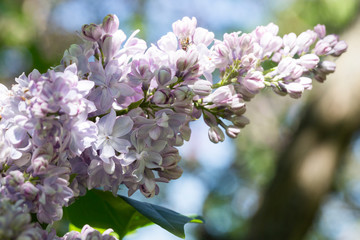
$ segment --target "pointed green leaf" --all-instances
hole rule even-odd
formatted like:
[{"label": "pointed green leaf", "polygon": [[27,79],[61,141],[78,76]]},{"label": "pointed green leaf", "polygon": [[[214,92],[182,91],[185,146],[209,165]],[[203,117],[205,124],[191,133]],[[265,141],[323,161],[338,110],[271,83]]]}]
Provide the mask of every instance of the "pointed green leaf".
[{"label": "pointed green leaf", "polygon": [[269,71],[270,71],[279,64],[271,60],[266,60],[261,63],[262,68],[263,66],[264,72]]},{"label": "pointed green leaf", "polygon": [[178,237],[185,238],[184,227],[185,224],[190,222],[203,223],[203,221],[198,217],[191,218],[180,214],[176,212],[166,208],[156,205],[148,203],[138,201],[124,196],[119,196],[124,200],[130,205],[134,207],[137,211],[155,223]]},{"label": "pointed green leaf", "polygon": [[155,223],[177,236],[184,238],[184,225],[189,222],[203,223],[200,218],[192,217],[187,217],[171,210],[153,204],[137,201],[123,196],[115,197],[109,192],[105,192],[98,190],[89,190],[85,196],[79,198],[71,205],[64,209],[65,213],[71,224],[80,229],[86,224],[98,229],[103,229],[112,228],[121,238],[127,234],[139,228],[150,224]]}]

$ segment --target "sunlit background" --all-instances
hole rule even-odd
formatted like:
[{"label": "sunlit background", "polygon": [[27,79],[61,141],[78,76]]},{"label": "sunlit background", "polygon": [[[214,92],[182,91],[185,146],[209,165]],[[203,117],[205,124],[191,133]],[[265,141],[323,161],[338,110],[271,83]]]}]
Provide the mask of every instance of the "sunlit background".
[{"label": "sunlit background", "polygon": [[[259,25],[265,25],[272,21],[280,26],[280,35],[290,32],[300,33],[319,23],[326,24],[328,32],[340,34],[354,26],[354,20],[359,16],[359,0],[242,0],[238,1],[234,0],[102,0],[0,0],[0,82],[10,86],[14,78],[23,72],[28,73],[35,67],[43,73],[49,68],[58,64],[64,51],[72,43],[80,43],[77,34],[83,24],[101,22],[103,17],[109,13],[115,13],[120,18],[120,26],[128,36],[136,29],[141,29],[139,36],[149,43],[156,43],[157,39],[171,30],[171,24],[184,16],[196,17],[199,25],[214,32],[216,37],[221,39],[223,33],[233,31],[249,32]],[[238,239],[246,232],[251,218],[256,211],[263,189],[273,176],[276,163],[275,159],[283,144],[296,126],[300,115],[307,102],[308,92],[301,101],[275,96],[272,92],[264,92],[248,105],[247,115],[252,123],[244,129],[237,140],[226,139],[222,144],[212,144],[207,138],[207,128],[199,121],[192,124],[192,139],[180,149],[183,159],[184,174],[181,178],[170,183],[161,185],[161,195],[149,200],[184,214],[200,214],[206,219],[206,225],[186,224],[186,239],[192,240],[199,239],[207,240],[216,239]],[[336,240],[360,239],[360,134],[354,133],[352,144],[336,175],[335,180],[330,192],[325,199],[305,239],[313,240],[332,239]],[[165,240],[179,239],[157,226],[148,226],[125,238],[125,240],[146,240],[150,239]],[[134,194],[135,199],[146,200],[139,194]]]}]

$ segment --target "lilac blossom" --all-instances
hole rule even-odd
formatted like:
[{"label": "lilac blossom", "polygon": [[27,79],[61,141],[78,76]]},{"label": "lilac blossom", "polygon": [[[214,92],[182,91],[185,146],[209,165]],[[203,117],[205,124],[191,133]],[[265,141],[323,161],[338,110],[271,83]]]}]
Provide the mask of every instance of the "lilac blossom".
[{"label": "lilac blossom", "polygon": [[[250,120],[245,115],[247,103],[264,89],[271,88],[276,94],[299,98],[307,90],[311,90],[313,78],[321,83],[337,68],[335,63],[324,58],[329,55],[336,58],[346,51],[347,45],[334,34],[326,35],[325,26],[319,25],[298,35],[290,33],[282,37],[278,36],[278,27],[273,23],[258,27],[250,33],[233,32],[224,34],[222,40],[214,39],[214,34],[206,29],[198,27],[196,18],[185,17],[172,25],[172,30],[148,48],[145,41],[136,37],[138,30],[133,32],[127,40],[124,32],[119,29],[119,18],[109,13],[100,24],[84,25],[81,30],[82,45],[73,44],[65,52],[59,65],[43,74],[36,70],[27,75],[21,73],[10,90],[0,83],[0,195],[0,238],[35,239],[117,239],[111,236],[111,228],[102,234],[88,225],[84,226],[81,232],[69,232],[62,238],[57,237],[50,225],[62,218],[62,209],[72,203],[76,197],[84,195],[88,189],[101,188],[115,195],[121,186],[127,187],[129,196],[138,190],[146,197],[152,197],[160,193],[158,182],[168,182],[181,176],[182,170],[178,164],[181,159],[177,147],[189,140],[191,133],[189,122],[202,118],[209,127],[208,136],[213,143],[223,142],[226,135],[231,138],[237,137]],[[214,71],[221,73],[218,83],[213,79]],[[43,230],[38,223],[49,224],[49,230]],[[34,221],[30,220],[30,214],[36,214]]]},{"label": "lilac blossom", "polygon": [[128,150],[131,145],[129,141],[123,138],[125,135],[129,134],[133,126],[133,122],[130,117],[124,116],[116,117],[115,111],[111,109],[111,112],[103,117],[97,122],[98,132],[98,138],[95,144],[95,149],[100,151],[100,157],[105,163],[109,164],[113,163],[112,157],[120,156],[117,154],[127,154]]},{"label": "lilac blossom", "polygon": [[101,63],[97,61],[90,63],[91,74],[90,79],[94,82],[97,87],[90,92],[88,99],[95,103],[96,109],[97,107],[97,112],[93,114],[101,114],[108,111],[117,98],[121,96],[132,96],[135,92],[131,87],[126,84],[121,82],[120,80],[122,76],[122,71],[119,65],[118,66],[118,61],[113,60],[108,63],[104,69]]},{"label": "lilac blossom", "polygon": [[97,230],[93,228],[88,225],[86,225],[82,228],[81,232],[72,231],[64,235],[65,236],[61,239],[64,240],[75,240],[88,239],[107,240],[119,240],[115,237],[110,235],[113,231],[112,229],[108,229],[103,232],[103,234],[102,234]]}]

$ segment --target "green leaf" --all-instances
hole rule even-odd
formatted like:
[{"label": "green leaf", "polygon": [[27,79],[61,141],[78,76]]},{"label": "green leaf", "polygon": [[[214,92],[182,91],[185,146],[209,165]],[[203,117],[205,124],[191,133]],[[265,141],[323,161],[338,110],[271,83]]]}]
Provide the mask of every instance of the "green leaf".
[{"label": "green leaf", "polygon": [[136,102],[132,102],[128,107],[129,110],[135,109],[136,108],[140,106],[140,105],[143,101],[143,99],[141,99]]},{"label": "green leaf", "polygon": [[271,71],[270,70],[278,65],[277,63],[271,60],[266,60],[262,62],[261,65],[266,73],[266,71],[267,71]]},{"label": "green leaf", "polygon": [[129,198],[123,196],[119,196],[124,200],[130,205],[134,207],[137,211],[155,223],[178,237],[185,238],[184,227],[185,224],[190,222],[195,223],[203,223],[203,220],[199,217],[188,217],[166,208],[156,205],[148,203],[142,202]]},{"label": "green leaf", "polygon": [[115,197],[111,193],[98,190],[89,190],[85,196],[79,198],[71,205],[64,209],[66,218],[67,217],[71,224],[80,229],[86,224],[88,224],[92,227],[98,229],[103,229],[112,228],[119,236],[121,238],[127,234],[132,232],[137,229],[154,223],[179,237],[185,238],[184,229],[184,225],[189,222],[203,223],[200,217],[188,217],[168,209],[156,205],[138,201],[122,196]]}]

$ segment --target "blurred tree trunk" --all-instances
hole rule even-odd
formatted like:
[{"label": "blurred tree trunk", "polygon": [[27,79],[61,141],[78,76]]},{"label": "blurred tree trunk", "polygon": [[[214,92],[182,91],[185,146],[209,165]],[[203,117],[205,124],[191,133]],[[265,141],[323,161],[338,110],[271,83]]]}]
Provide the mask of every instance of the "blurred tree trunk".
[{"label": "blurred tree trunk", "polygon": [[277,170],[274,178],[269,184],[260,203],[258,211],[250,222],[249,230],[246,236],[247,240],[273,240],[290,240],[303,239],[311,226],[323,200],[333,184],[335,174],[343,162],[345,154],[355,131],[360,130],[360,65],[358,59],[360,52],[360,17],[341,38],[347,41],[349,46],[348,51],[338,60],[336,73],[331,76],[324,85],[315,87],[316,93],[311,97],[298,128],[277,159]]}]

